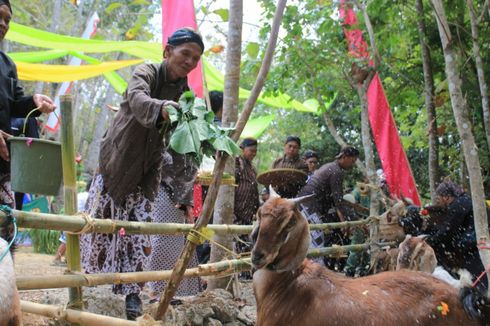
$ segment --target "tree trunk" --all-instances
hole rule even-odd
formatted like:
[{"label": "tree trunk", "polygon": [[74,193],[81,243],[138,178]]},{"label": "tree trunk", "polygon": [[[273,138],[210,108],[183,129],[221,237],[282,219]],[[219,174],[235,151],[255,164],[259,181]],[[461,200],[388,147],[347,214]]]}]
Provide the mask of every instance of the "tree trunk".
[{"label": "tree trunk", "polygon": [[93,108],[95,112],[96,116],[95,121],[95,129],[92,135],[93,135],[91,143],[89,145],[86,159],[84,169],[92,176],[94,176],[97,169],[100,145],[101,140],[104,133],[107,127],[107,122],[110,116],[110,110],[105,106],[113,102],[115,91],[113,87],[107,84],[108,89],[103,103],[100,108]]},{"label": "tree trunk", "polygon": [[435,203],[435,191],[439,180],[439,163],[436,114],[434,96],[435,92],[430,50],[427,44],[426,30],[423,4],[422,0],[416,0],[416,8],[418,17],[417,24],[422,55],[424,79],[425,104],[427,111],[429,157],[429,181],[431,198],[431,202]]},{"label": "tree trunk", "polygon": [[[371,130],[369,120],[368,109],[367,90],[380,63],[380,56],[379,56],[375,40],[374,31],[367,12],[366,7],[357,0],[353,1],[361,11],[363,15],[366,28],[369,37],[371,49],[371,58],[374,62],[374,68],[362,82],[356,84],[356,87],[360,101],[361,109],[361,137],[364,149],[365,159],[366,174],[371,184],[378,184],[376,169],[374,158],[373,144],[371,136]],[[379,194],[374,191],[370,191],[370,215],[377,215],[379,212]]]},{"label": "tree trunk", "polygon": [[[370,126],[368,112],[367,90],[371,78],[369,78],[362,84],[358,84],[356,88],[358,93],[361,107],[361,135],[365,158],[365,162],[366,174],[371,184],[378,184],[376,169],[374,158],[373,143],[371,137]],[[370,215],[378,215],[379,211],[379,200],[377,192],[371,190],[370,195]]]},{"label": "tree trunk", "polygon": [[[223,110],[223,118],[222,125],[225,127],[230,127],[236,124],[238,115],[240,70],[241,54],[242,29],[243,15],[243,0],[230,0],[228,37],[227,41],[228,47],[226,59]],[[222,185],[219,190],[217,201],[215,207],[213,223],[218,224],[233,224],[235,187],[230,185]],[[211,262],[217,262],[225,259],[229,254],[219,247],[212,245],[210,259]],[[209,285],[209,289],[221,288],[226,289],[230,282],[231,276],[229,277],[215,278],[210,280]],[[214,240],[232,251],[233,251],[233,237],[230,235],[215,235]],[[231,175],[235,175],[235,162],[233,158],[229,158],[227,162],[225,169]],[[232,292],[232,287],[227,288]]]},{"label": "tree trunk", "polygon": [[[340,147],[347,145],[347,144],[343,138],[341,137],[337,131],[335,126],[330,116],[327,111],[330,111],[337,103],[337,99],[334,99],[332,103],[328,109],[323,113],[323,116],[327,129],[337,143]],[[365,166],[362,161],[358,159],[356,162],[357,167],[361,171],[364,176],[367,176],[367,171]],[[322,100],[318,99],[320,106],[325,106]]]},{"label": "tree trunk", "polygon": [[485,82],[484,68],[480,52],[478,23],[477,18],[473,4],[473,0],[467,0],[470,16],[471,27],[473,43],[473,55],[475,59],[477,73],[481,97],[482,105],[484,127],[488,149],[490,150],[490,111],[489,104],[488,89],[486,81]]},{"label": "tree trunk", "polygon": [[[459,135],[461,139],[463,152],[468,170],[470,182],[475,228],[477,240],[480,243],[488,244],[490,236],[489,235],[484,190],[478,151],[471,128],[471,123],[469,117],[467,104],[461,90],[461,81],[457,64],[458,58],[453,48],[453,41],[441,0],[431,0],[435,13],[445,60],[445,70],[448,81],[448,85],[452,107]],[[484,266],[490,266],[490,250],[481,249],[480,256]]]},{"label": "tree trunk", "polygon": [[[53,12],[51,18],[51,23],[49,28],[49,32],[56,33],[58,30],[59,25],[60,21],[61,9],[61,0],[54,0],[53,5]],[[44,93],[44,82],[42,81],[38,81],[40,82],[37,82],[34,88],[34,93]]]}]

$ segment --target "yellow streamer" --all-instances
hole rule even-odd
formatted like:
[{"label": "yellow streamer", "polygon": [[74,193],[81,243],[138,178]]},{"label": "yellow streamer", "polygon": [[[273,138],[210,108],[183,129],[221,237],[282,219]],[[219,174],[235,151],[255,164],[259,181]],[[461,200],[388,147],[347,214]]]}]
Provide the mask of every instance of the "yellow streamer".
[{"label": "yellow streamer", "polygon": [[23,80],[34,81],[57,82],[65,82],[91,78],[97,76],[116,70],[138,64],[142,63],[144,60],[124,60],[120,61],[111,61],[93,65],[76,66],[56,65],[35,64],[16,62],[19,79]]}]

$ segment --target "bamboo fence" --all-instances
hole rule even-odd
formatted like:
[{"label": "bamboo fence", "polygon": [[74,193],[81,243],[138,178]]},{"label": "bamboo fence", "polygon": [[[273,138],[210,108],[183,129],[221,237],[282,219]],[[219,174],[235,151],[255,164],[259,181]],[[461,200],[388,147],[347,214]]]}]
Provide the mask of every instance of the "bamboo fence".
[{"label": "bamboo fence", "polygon": [[[136,326],[140,324],[138,322],[101,315],[80,311],[81,310],[66,309],[62,306],[40,304],[21,300],[21,310],[24,312],[40,315],[52,318],[64,320],[76,324],[96,326]],[[163,326],[163,323],[159,324]]]},{"label": "bamboo fence", "polygon": [[[87,233],[115,233],[124,228],[126,234],[167,235],[187,234],[195,226],[192,224],[164,223],[134,222],[110,220],[111,219],[93,219],[89,222],[81,214],[73,215],[60,215],[12,210],[11,215],[16,218],[18,226],[23,228],[44,229],[74,232],[79,232],[80,230],[87,229]],[[217,234],[250,234],[254,225],[241,225],[211,224],[206,227]],[[359,227],[371,223],[371,218],[361,220],[332,223],[314,224],[309,225],[311,230],[328,230],[349,227]],[[6,214],[0,210],[0,223],[6,218]],[[91,224],[90,228],[87,224]]]},{"label": "bamboo fence", "polygon": [[[17,277],[17,286],[19,290],[29,290],[72,287],[93,286],[108,284],[134,283],[154,281],[169,280],[173,270],[166,270],[164,271],[152,271],[142,272],[120,273],[80,274],[80,273],[64,275],[49,276]],[[245,258],[221,261],[216,263],[204,264],[194,268],[185,269],[184,278],[208,276],[221,277],[251,269],[251,264],[249,256]],[[360,251],[369,248],[370,244],[362,244],[310,249],[307,255],[310,258],[324,256],[331,256],[336,257],[347,253],[350,251]],[[384,243],[379,246],[395,245],[393,243]]]}]

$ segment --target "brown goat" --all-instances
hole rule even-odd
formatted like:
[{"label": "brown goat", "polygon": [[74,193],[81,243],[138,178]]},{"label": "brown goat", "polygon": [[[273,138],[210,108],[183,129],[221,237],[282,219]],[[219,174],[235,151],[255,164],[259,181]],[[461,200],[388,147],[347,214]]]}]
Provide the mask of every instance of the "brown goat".
[{"label": "brown goat", "polygon": [[434,250],[425,241],[426,236],[411,237],[411,235],[407,235],[404,241],[399,246],[399,252],[397,260],[396,270],[407,269],[425,272],[431,274],[433,273],[437,265],[437,261]]},{"label": "brown goat", "polygon": [[482,321],[469,318],[458,298],[458,291],[447,284],[425,273],[409,271],[388,272],[361,278],[352,279],[341,276],[317,264],[305,259],[310,242],[309,223],[296,207],[297,200],[283,199],[271,192],[271,197],[258,211],[258,220],[251,237],[255,242],[252,253],[252,263],[257,270],[253,276],[254,291],[257,303],[257,326],[306,325],[310,326],[323,325],[427,325],[482,325]]},{"label": "brown goat", "polygon": [[387,249],[383,249],[377,252],[373,260],[371,269],[373,274],[377,274],[386,271],[395,271],[397,266],[397,260],[399,252],[399,248],[389,248]]}]

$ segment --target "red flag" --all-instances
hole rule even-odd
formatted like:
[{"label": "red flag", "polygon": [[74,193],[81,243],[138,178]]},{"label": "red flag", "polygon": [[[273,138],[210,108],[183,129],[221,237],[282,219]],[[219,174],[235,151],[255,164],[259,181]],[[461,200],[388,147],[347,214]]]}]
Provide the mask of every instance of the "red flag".
[{"label": "red flag", "polygon": [[[197,31],[197,26],[194,8],[193,0],[162,0],[162,22],[163,46],[165,46],[169,37],[178,29],[184,27],[191,27]],[[200,60],[198,65],[188,76],[188,82],[190,87],[198,97],[203,97],[203,83],[202,64]]]},{"label": "red flag", "polygon": [[[399,137],[396,125],[383,89],[381,81],[377,73],[376,73],[370,84],[367,92],[368,108],[368,114],[371,126],[373,136],[391,195],[400,198],[401,196],[412,199],[415,204],[420,206],[421,204],[411,169],[409,164]],[[357,24],[356,16],[350,5],[346,3],[346,0],[341,0],[339,11],[341,19],[343,19],[344,33],[348,42],[349,54],[355,57],[369,59],[368,46],[363,38],[361,29],[352,28]]]}]

